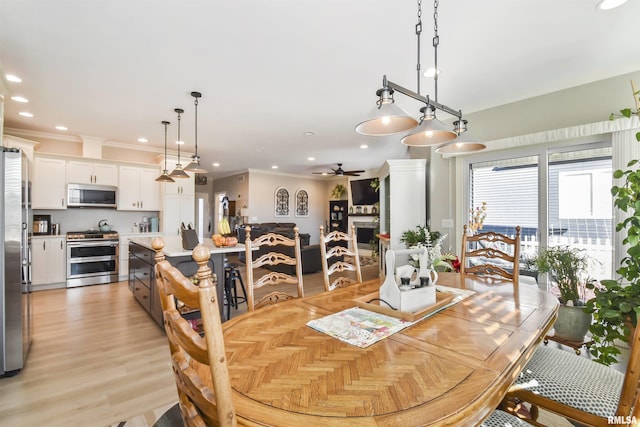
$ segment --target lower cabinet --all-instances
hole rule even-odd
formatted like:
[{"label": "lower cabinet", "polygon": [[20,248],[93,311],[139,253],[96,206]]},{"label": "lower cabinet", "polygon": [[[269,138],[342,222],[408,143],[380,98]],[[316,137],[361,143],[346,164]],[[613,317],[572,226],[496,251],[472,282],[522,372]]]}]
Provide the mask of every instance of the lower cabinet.
[{"label": "lower cabinet", "polygon": [[154,269],[155,262],[154,257],[154,251],[130,241],[129,246],[129,287],[135,298],[140,304],[151,316],[158,325],[163,328],[162,315],[162,309],[159,296],[156,287]]},{"label": "lower cabinet", "polygon": [[66,286],[66,244],[65,237],[57,237],[52,237],[32,238],[32,246],[31,251],[32,255],[32,285],[34,290],[43,289],[57,288]]}]

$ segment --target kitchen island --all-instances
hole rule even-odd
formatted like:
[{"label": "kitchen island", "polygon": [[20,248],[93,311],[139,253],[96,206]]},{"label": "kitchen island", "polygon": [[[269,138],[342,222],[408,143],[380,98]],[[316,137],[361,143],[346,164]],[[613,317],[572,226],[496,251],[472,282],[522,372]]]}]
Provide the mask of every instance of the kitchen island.
[{"label": "kitchen island", "polygon": [[[155,262],[155,252],[151,245],[153,237],[138,237],[129,239],[129,287],[136,299],[158,324],[163,329],[162,312],[159,297],[155,284],[154,266]],[[192,257],[192,250],[187,250],[182,247],[182,239],[178,236],[161,237],[164,241],[163,252],[167,260],[182,272],[185,277],[193,276],[196,272],[198,267]],[[229,254],[244,252],[245,248],[244,244],[227,247],[216,247],[210,239],[205,239],[204,244],[210,251],[211,257],[209,262],[213,272],[216,276],[218,283],[217,290],[220,313],[223,320],[224,282],[225,257]]]}]

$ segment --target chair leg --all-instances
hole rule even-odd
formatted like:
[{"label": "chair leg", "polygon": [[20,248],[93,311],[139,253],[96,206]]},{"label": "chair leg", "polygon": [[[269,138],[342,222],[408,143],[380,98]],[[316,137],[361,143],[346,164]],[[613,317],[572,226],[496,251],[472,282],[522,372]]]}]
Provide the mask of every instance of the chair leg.
[{"label": "chair leg", "polygon": [[231,289],[231,279],[232,275],[231,274],[232,270],[229,267],[225,268],[224,281],[224,293],[225,297],[224,306],[226,309],[226,320],[230,320],[231,316],[231,306],[233,303],[233,299]]},{"label": "chair leg", "polygon": [[[238,309],[238,302],[243,303],[247,303],[247,296],[245,287],[242,278],[240,271],[236,268],[234,268],[232,273],[233,281],[233,287],[235,308]],[[243,296],[241,297],[238,296],[237,284],[236,280],[239,281]]]}]

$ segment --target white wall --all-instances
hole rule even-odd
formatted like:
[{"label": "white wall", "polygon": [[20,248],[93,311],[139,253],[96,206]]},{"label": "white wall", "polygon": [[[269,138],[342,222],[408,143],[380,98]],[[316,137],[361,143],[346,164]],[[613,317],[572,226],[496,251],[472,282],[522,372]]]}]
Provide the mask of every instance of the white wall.
[{"label": "white wall", "polygon": [[[300,232],[310,234],[310,244],[319,244],[319,226],[325,224],[328,214],[328,202],[331,189],[335,186],[335,182],[295,175],[274,173],[267,171],[249,170],[249,186],[248,206],[250,213],[249,222],[296,222]],[[281,186],[288,190],[290,197],[290,215],[286,217],[275,217],[275,192]],[[309,217],[296,217],[295,212],[295,192],[300,189],[307,190],[309,197]]]}]

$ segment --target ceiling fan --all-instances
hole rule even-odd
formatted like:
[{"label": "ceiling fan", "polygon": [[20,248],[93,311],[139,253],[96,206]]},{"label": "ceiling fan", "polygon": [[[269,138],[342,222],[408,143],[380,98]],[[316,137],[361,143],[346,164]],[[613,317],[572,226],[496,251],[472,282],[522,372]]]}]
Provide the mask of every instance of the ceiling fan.
[{"label": "ceiling fan", "polygon": [[364,170],[360,170],[346,171],[342,169],[342,163],[337,163],[338,168],[336,169],[332,169],[331,168],[332,172],[314,172],[314,174],[328,175],[332,174],[335,176],[359,176],[360,174],[365,172]]}]

